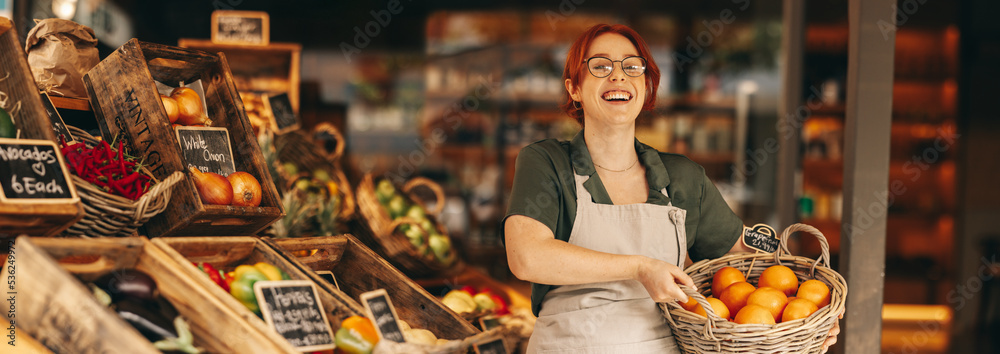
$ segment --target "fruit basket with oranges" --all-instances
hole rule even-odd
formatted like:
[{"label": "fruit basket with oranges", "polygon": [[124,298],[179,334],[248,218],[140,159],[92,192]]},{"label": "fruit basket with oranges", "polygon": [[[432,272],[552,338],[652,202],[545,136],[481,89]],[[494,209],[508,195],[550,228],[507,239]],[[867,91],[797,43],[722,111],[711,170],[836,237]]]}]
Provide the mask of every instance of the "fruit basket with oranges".
[{"label": "fruit basket with oranges", "polygon": [[[690,299],[687,303],[667,302],[658,304],[670,327],[679,347],[686,353],[721,352],[730,353],[764,353],[779,352],[818,353],[845,307],[847,291],[846,280],[829,266],[829,246],[821,232],[808,224],[792,224],[780,235],[780,248],[775,253],[731,254],[715,259],[697,262],[685,270],[701,291],[681,286]],[[787,247],[787,238],[799,231],[810,233],[816,237],[821,245],[822,253],[819,259],[791,255]]]}]

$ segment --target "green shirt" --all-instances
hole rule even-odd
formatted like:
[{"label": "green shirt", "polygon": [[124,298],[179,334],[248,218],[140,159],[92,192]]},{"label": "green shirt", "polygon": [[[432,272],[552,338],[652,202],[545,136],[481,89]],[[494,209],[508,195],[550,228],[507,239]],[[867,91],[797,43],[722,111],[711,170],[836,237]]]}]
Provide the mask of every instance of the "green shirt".
[{"label": "green shirt", "polygon": [[[573,167],[579,175],[591,177],[584,184],[595,203],[613,204],[595,169],[581,130],[571,142],[547,139],[529,145],[522,149],[516,159],[514,182],[505,219],[513,215],[523,215],[539,221],[551,229],[556,239],[568,242],[576,214],[576,186]],[[728,206],[715,186],[706,175],[703,167],[682,155],[660,152],[636,140],[635,146],[640,162],[646,167],[646,178],[649,189],[647,203],[665,206],[669,203],[686,211],[686,231],[688,252],[693,261],[720,257],[732,248],[741,232],[743,223]],[[532,311],[538,316],[544,296],[554,286],[542,284],[532,284]],[[501,222],[501,239],[505,241],[503,227]],[[660,192],[665,186],[669,197]]]}]

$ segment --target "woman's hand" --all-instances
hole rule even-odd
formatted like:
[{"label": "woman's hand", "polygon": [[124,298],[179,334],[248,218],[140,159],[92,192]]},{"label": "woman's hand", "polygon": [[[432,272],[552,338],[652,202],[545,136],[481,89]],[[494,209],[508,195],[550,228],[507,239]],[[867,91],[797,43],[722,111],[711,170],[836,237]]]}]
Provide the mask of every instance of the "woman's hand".
[{"label": "woman's hand", "polygon": [[839,319],[843,319],[843,311],[838,315],[838,319],[839,320],[835,321],[835,325],[828,333],[828,337],[822,346],[822,353],[826,353],[828,351],[829,347],[836,343],[837,343],[837,337],[840,332]]},{"label": "woman's hand", "polygon": [[686,285],[692,288],[695,288],[693,280],[677,266],[657,259],[643,257],[638,265],[635,278],[644,286],[652,299],[656,302],[687,301],[687,295],[679,288],[678,283]]}]

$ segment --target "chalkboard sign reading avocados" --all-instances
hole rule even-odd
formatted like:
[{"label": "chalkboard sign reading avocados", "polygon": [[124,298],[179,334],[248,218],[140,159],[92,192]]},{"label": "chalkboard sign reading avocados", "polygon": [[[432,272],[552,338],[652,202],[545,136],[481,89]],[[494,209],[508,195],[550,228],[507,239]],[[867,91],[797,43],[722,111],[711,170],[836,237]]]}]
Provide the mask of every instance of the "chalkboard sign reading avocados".
[{"label": "chalkboard sign reading avocados", "polygon": [[762,252],[771,253],[775,252],[779,248],[780,241],[777,237],[776,231],[771,227],[765,224],[757,224],[752,227],[748,227],[744,226],[744,230],[742,239],[744,244],[748,247]]},{"label": "chalkboard sign reading avocados", "polygon": [[269,44],[269,16],[266,12],[254,11],[242,11],[218,10],[213,12],[211,23],[212,32],[211,37],[212,42],[223,44],[236,44],[265,45]]},{"label": "chalkboard sign reading avocados", "polygon": [[295,129],[299,128],[299,121],[298,117],[293,110],[289,97],[287,93],[283,93],[278,95],[268,96],[266,97],[265,102],[269,108],[275,120],[275,124],[277,132],[282,134]]},{"label": "chalkboard sign reading avocados", "polygon": [[361,294],[360,298],[366,310],[368,318],[372,320],[381,339],[404,344],[405,340],[403,334],[398,322],[398,317],[389,297],[387,293],[384,289],[379,289]]},{"label": "chalkboard sign reading avocados", "polygon": [[75,203],[78,199],[69,174],[64,168],[65,164],[62,156],[53,142],[45,140],[32,140],[0,139],[0,197],[0,201],[7,203]]},{"label": "chalkboard sign reading avocados", "polygon": [[506,354],[508,353],[504,342],[502,338],[498,337],[493,337],[477,344],[474,344],[474,349],[477,354]]},{"label": "chalkboard sign reading avocados", "polygon": [[335,347],[333,334],[322,305],[319,301],[315,284],[309,281],[299,280],[283,280],[281,281],[259,281],[254,284],[254,290],[263,316],[267,324],[290,342],[294,347],[303,352],[327,350]]},{"label": "chalkboard sign reading avocados", "polygon": [[203,172],[213,172],[225,176],[235,172],[235,167],[228,129],[219,127],[176,127],[177,138],[181,148],[184,159],[187,163],[187,167],[196,167]]},{"label": "chalkboard sign reading avocados", "polygon": [[53,130],[56,137],[56,141],[60,141],[64,140],[68,143],[73,141],[74,139],[72,135],[61,116],[46,92],[42,92],[41,97],[43,105],[53,126]]}]

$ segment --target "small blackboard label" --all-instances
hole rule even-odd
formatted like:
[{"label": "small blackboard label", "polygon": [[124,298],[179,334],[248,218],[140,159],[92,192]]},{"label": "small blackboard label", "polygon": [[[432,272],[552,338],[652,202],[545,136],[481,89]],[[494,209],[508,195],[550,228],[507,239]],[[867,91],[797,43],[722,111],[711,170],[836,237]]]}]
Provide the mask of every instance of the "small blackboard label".
[{"label": "small blackboard label", "polygon": [[41,92],[41,100],[51,122],[53,127],[53,131],[56,136],[56,141],[61,141],[63,138],[67,143],[72,142],[74,138],[65,123],[55,106],[46,92]]},{"label": "small blackboard label", "polygon": [[743,239],[744,245],[748,247],[762,252],[771,253],[775,252],[779,248],[780,241],[777,237],[776,231],[771,227],[765,224],[757,224],[752,227],[748,227],[744,226]]},{"label": "small blackboard label", "polygon": [[211,23],[212,32],[211,37],[212,42],[223,44],[240,44],[263,45],[269,44],[269,16],[266,12],[254,11],[242,11],[218,10],[213,12]]},{"label": "small blackboard label", "polygon": [[54,142],[45,140],[32,140],[0,139],[0,197],[0,201],[7,203],[57,203],[76,202],[78,198],[68,171],[64,168],[65,163]]},{"label": "small blackboard label", "polygon": [[300,351],[307,352],[331,349],[335,347],[333,333],[313,282],[300,280],[283,280],[281,281],[259,281],[254,284],[254,290],[264,318],[267,324],[287,340]]},{"label": "small blackboard label", "polygon": [[188,167],[196,167],[202,172],[213,172],[225,176],[235,172],[235,167],[228,129],[219,127],[181,127],[175,128],[182,153]]},{"label": "small blackboard label", "polygon": [[271,112],[275,120],[275,124],[277,132],[282,134],[299,128],[299,119],[293,110],[289,97],[287,93],[270,96],[266,96],[265,101]]},{"label": "small blackboard label", "polygon": [[360,299],[366,310],[368,316],[372,321],[381,339],[404,344],[405,340],[403,334],[398,322],[398,317],[389,297],[387,293],[384,289],[379,289],[361,294]]},{"label": "small blackboard label", "polygon": [[339,290],[340,290],[339,285],[337,282],[336,278],[332,272],[330,271],[316,271],[315,273],[321,278],[329,283],[333,285]]},{"label": "small blackboard label", "polygon": [[477,354],[506,354],[508,353],[504,342],[502,338],[498,337],[493,337],[482,342],[474,344],[474,349]]}]

